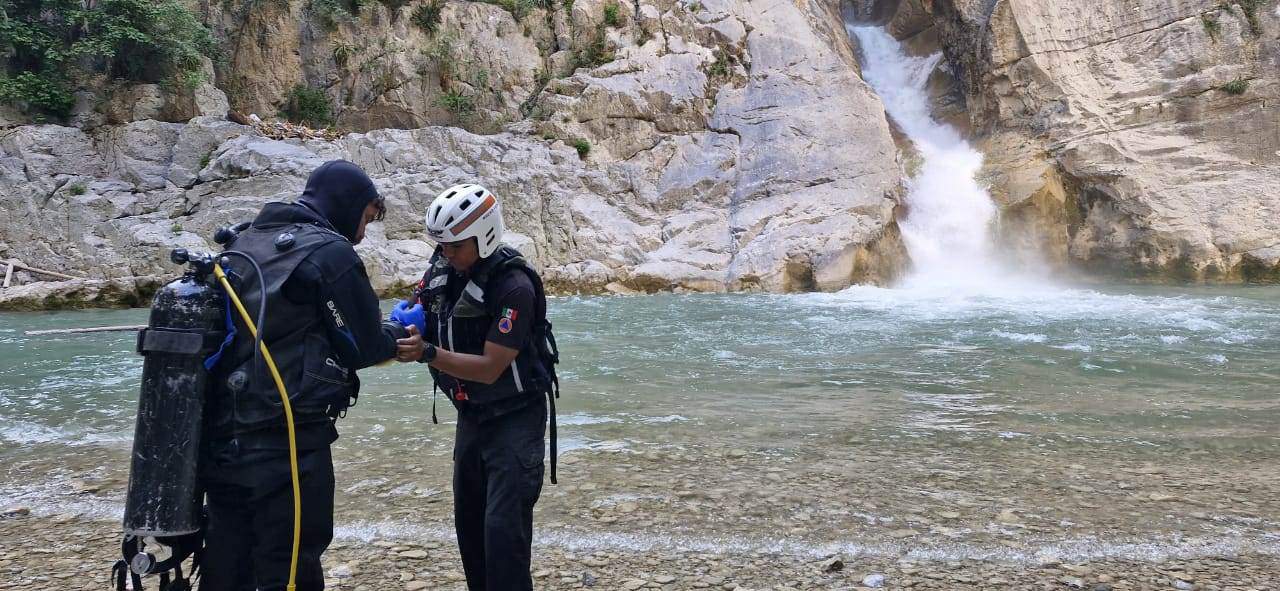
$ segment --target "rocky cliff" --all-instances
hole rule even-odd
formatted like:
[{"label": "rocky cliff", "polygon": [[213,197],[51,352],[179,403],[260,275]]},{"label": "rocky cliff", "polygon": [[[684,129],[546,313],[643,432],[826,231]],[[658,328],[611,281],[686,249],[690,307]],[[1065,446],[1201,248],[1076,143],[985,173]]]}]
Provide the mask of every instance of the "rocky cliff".
[{"label": "rocky cliff", "polygon": [[[429,253],[419,222],[428,201],[442,188],[463,180],[483,182],[504,198],[515,245],[530,252],[558,291],[754,290],[795,291],[889,282],[910,264],[895,224],[909,151],[860,75],[856,50],[844,32],[845,19],[882,23],[915,52],[946,54],[931,82],[936,116],[961,128],[987,157],[983,178],[1002,210],[998,233],[1010,258],[1031,265],[1168,280],[1275,281],[1280,278],[1280,119],[1277,115],[1280,17],[1275,0],[1085,0],[1068,4],[1034,0],[641,0],[501,1],[495,4],[452,0],[205,0],[192,7],[220,40],[223,53],[207,65],[207,84],[181,90],[104,82],[83,92],[67,126],[27,124],[11,110],[0,111],[0,256],[94,280],[9,288],[0,293],[0,307],[135,302],[174,268],[163,261],[170,246],[209,249],[214,228],[249,217],[264,201],[294,198],[311,167],[328,158],[349,158],[370,170],[393,207],[361,248],[378,288],[391,292],[418,275]],[[299,88],[320,96],[339,139],[270,139],[254,128],[226,120],[227,111],[273,118],[288,108]]]},{"label": "rocky cliff", "polygon": [[1089,272],[1164,280],[1273,282],[1280,278],[1280,65],[1280,9],[1274,0],[1082,0],[1074,3],[1033,0],[906,0],[855,3],[859,16],[881,22],[919,52],[943,50],[947,58],[937,74],[938,108],[952,114],[960,97],[975,144],[986,154],[985,177],[1003,211],[1001,232],[1009,251],[1029,263],[1081,268]]},{"label": "rocky cliff", "polygon": [[[362,250],[377,288],[388,292],[418,277],[431,251],[421,228],[425,207],[440,190],[459,181],[480,181],[502,196],[514,245],[532,255],[557,291],[752,290],[788,291],[841,288],[855,282],[888,282],[907,261],[893,219],[903,173],[882,107],[862,80],[835,5],[759,0],[615,4],[582,0],[552,9],[533,8],[520,19],[497,5],[446,1],[433,35],[408,24],[419,3],[403,3],[395,14],[379,2],[349,19],[321,26],[309,3],[211,3],[206,15],[227,41],[228,55],[216,78],[235,108],[268,113],[299,83],[328,89],[339,124],[355,130],[386,126],[416,129],[374,129],[333,140],[272,140],[224,119],[215,103],[187,123],[147,120],[116,124],[98,119],[80,126],[18,125],[0,135],[1,259],[12,258],[45,268],[107,281],[33,285],[3,291],[11,307],[107,302],[145,291],[173,269],[163,254],[173,245],[208,250],[216,227],[249,218],[263,202],[296,197],[310,169],[328,158],[348,158],[368,169],[391,204],[387,221],[373,226]],[[450,110],[440,96],[467,96],[475,110]]]}]

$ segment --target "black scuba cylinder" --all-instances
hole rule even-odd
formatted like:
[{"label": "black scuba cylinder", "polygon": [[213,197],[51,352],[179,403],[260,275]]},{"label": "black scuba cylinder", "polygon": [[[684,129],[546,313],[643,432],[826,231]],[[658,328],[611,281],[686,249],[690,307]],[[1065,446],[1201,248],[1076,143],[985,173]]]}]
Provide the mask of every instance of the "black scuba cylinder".
[{"label": "black scuba cylinder", "polygon": [[191,534],[201,529],[202,502],[197,479],[197,468],[208,373],[204,364],[207,357],[220,346],[225,329],[225,298],[221,291],[211,285],[208,270],[194,263],[193,269],[182,277],[162,287],[154,297],[148,328],[139,332],[137,349],[144,357],[143,370],[123,525],[126,536],[161,538]]}]

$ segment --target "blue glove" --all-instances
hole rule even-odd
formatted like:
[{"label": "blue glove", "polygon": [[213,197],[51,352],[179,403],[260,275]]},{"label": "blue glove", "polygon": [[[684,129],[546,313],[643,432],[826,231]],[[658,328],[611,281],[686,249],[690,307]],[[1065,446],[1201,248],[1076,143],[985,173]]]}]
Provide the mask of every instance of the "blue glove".
[{"label": "blue glove", "polygon": [[411,325],[416,327],[419,335],[425,335],[426,330],[425,323],[425,313],[421,304],[415,304],[411,308],[408,301],[400,300],[395,306],[389,317],[390,320],[397,322],[406,327]]}]

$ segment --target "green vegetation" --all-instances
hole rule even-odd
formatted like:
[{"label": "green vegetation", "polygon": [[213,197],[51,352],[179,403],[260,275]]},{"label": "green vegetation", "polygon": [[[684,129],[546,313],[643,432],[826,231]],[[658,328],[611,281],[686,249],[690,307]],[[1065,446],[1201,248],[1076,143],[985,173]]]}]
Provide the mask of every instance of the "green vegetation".
[{"label": "green vegetation", "polygon": [[536,7],[540,6],[539,0],[479,0],[481,1],[497,5],[510,12],[516,21],[520,21],[532,11]]},{"label": "green vegetation", "polygon": [[473,98],[457,91],[450,91],[441,95],[438,100],[438,104],[443,108],[456,115],[468,115],[474,112],[476,108]]},{"label": "green vegetation", "polygon": [[1221,90],[1231,95],[1241,95],[1245,93],[1249,86],[1249,82],[1244,79],[1237,79],[1227,83],[1220,87]]},{"label": "green vegetation", "polygon": [[620,23],[620,6],[615,2],[610,2],[604,6],[603,13],[604,24],[609,27],[617,27]]},{"label": "green vegetation", "polygon": [[183,226],[180,224],[175,222],[170,229],[172,233],[177,234],[183,232]]},{"label": "green vegetation", "polygon": [[326,127],[333,123],[331,107],[327,96],[323,90],[299,84],[290,91],[281,114],[290,121],[316,128]]},{"label": "green vegetation", "polygon": [[1261,36],[1263,32],[1260,20],[1258,16],[1259,9],[1264,6],[1267,0],[1235,0],[1235,2],[1241,9],[1245,16],[1251,31],[1255,36]]},{"label": "green vegetation", "polygon": [[345,67],[357,51],[357,47],[353,44],[340,41],[333,46],[332,54],[336,64],[341,67]]},{"label": "green vegetation", "polygon": [[731,59],[723,49],[717,49],[715,52],[715,60],[708,69],[708,73],[711,78],[728,78],[730,74]]},{"label": "green vegetation", "polygon": [[580,158],[584,159],[589,155],[591,148],[590,143],[585,139],[577,139],[572,144],[577,151]]},{"label": "green vegetation", "polygon": [[414,0],[380,0],[390,11],[393,17],[399,10],[401,8],[411,3]]},{"label": "green vegetation", "polygon": [[425,4],[420,6],[415,9],[411,17],[412,22],[422,30],[429,35],[434,35],[438,29],[441,19],[441,15],[444,3],[444,0],[433,0]]},{"label": "green vegetation", "polygon": [[605,33],[605,28],[602,23],[597,29],[587,46],[577,51],[575,55],[575,67],[580,67],[592,68],[613,61],[615,57],[614,52],[608,48]]},{"label": "green vegetation", "polygon": [[1263,32],[1260,20],[1258,14],[1260,9],[1265,5],[1267,0],[1231,0],[1220,3],[1216,9],[1230,13],[1234,12],[1232,6],[1233,4],[1239,6],[1249,26],[1250,32],[1255,36],[1260,36]]},{"label": "green vegetation", "polygon": [[451,32],[445,32],[434,39],[433,43],[421,52],[424,58],[435,64],[443,83],[454,78],[457,58],[456,46],[458,39],[456,34]]},{"label": "green vegetation", "polygon": [[539,96],[551,79],[551,71],[545,66],[533,72],[536,85],[529,97],[521,104],[519,109],[522,116],[538,120],[545,120],[550,116],[550,112],[538,104],[537,100]]},{"label": "green vegetation", "polygon": [[211,151],[204,154],[201,159],[199,164],[201,169],[207,167],[211,160],[213,152]]},{"label": "green vegetation", "polygon": [[84,195],[87,191],[85,185],[76,183],[78,184],[71,185],[68,189],[71,195],[76,196]]},{"label": "green vegetation", "polygon": [[315,19],[324,27],[332,30],[342,23],[354,22],[355,16],[364,2],[363,0],[311,0],[310,10]]},{"label": "green vegetation", "polygon": [[105,74],[113,78],[152,83],[198,84],[201,80],[202,57],[216,54],[213,36],[179,0],[102,0],[87,7],[78,0],[0,0],[0,86],[0,100],[31,113],[65,117],[74,103],[73,93],[79,80],[88,75]]},{"label": "green vegetation", "polygon": [[637,44],[642,46],[655,37],[652,32],[647,28],[641,25],[637,25],[638,31],[636,35],[636,40]]},{"label": "green vegetation", "polygon": [[1201,15],[1202,24],[1205,30],[1212,40],[1216,41],[1219,39],[1221,32],[1221,25],[1217,18],[1217,11]]}]

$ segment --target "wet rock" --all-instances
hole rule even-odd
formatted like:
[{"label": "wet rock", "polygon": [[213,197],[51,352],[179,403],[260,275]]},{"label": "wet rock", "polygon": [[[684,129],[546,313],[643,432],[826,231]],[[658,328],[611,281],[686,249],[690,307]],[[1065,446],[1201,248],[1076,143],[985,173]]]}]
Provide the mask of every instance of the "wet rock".
[{"label": "wet rock", "polygon": [[1174,588],[1178,589],[1182,591],[1191,591],[1196,587],[1193,583],[1182,580],[1175,580],[1174,585],[1173,583]]},{"label": "wet rock", "polygon": [[1016,513],[1014,509],[1004,509],[997,515],[996,519],[999,523],[1013,525],[1021,524],[1022,520]]},{"label": "wet rock", "polygon": [[873,588],[881,588],[885,583],[886,578],[883,574],[873,573],[865,576],[861,581],[862,587]]},{"label": "wet rock", "polygon": [[1085,581],[1078,577],[1064,576],[1058,579],[1062,584],[1073,589],[1084,589],[1086,585]]},{"label": "wet rock", "polygon": [[1093,569],[1084,565],[1072,565],[1068,564],[1062,566],[1063,569],[1069,571],[1076,576],[1087,577],[1093,573]]},{"label": "wet rock", "polygon": [[11,507],[0,511],[0,517],[21,517],[30,515],[31,511],[29,507],[21,506],[17,506],[15,507]]},{"label": "wet rock", "polygon": [[846,566],[840,557],[833,557],[821,563],[820,568],[821,572],[828,573],[841,571]]},{"label": "wet rock", "polygon": [[93,494],[102,491],[102,485],[98,483],[94,483],[78,480],[73,480],[70,484],[72,491],[77,494]]},{"label": "wet rock", "polygon": [[353,577],[353,571],[349,565],[343,564],[331,569],[329,574],[331,578],[340,579],[345,579]]}]

